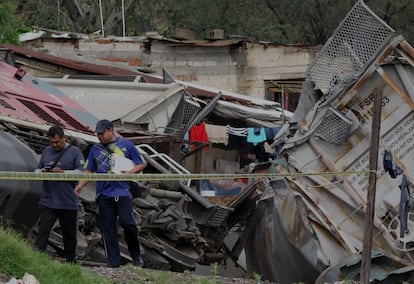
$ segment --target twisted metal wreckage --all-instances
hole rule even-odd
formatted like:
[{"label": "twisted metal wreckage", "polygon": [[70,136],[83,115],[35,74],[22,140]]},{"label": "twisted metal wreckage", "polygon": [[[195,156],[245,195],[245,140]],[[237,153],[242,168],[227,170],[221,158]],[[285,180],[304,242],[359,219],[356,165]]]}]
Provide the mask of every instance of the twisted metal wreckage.
[{"label": "twisted metal wreckage", "polygon": [[[142,196],[134,200],[136,217],[140,225],[140,239],[144,253],[145,266],[158,269],[179,271],[194,270],[197,263],[220,262],[224,258],[223,241],[228,234],[228,229],[233,221],[229,214],[236,212],[237,203],[232,206],[222,206],[210,203],[190,187],[189,181],[154,181],[143,186]],[[5,171],[20,172],[34,172],[41,150],[48,145],[47,130],[52,124],[63,124],[72,142],[86,152],[97,140],[93,131],[93,126],[97,119],[69,97],[38,79],[32,77],[23,70],[1,62],[0,83],[0,151],[2,158],[1,169]],[[31,241],[35,238],[37,231],[38,208],[37,204],[42,191],[42,180],[12,180],[0,178],[0,217],[3,225],[10,225],[18,229]],[[94,185],[92,182],[80,196],[81,203],[78,238],[78,252],[80,260],[92,264],[105,264],[105,256],[97,223],[97,210],[94,199]],[[148,144],[141,144],[138,146],[149,165],[145,172],[169,173],[173,170],[179,173],[189,173],[180,164],[166,155],[159,153]],[[59,254],[62,249],[62,237],[57,223],[50,237],[50,251]],[[130,261],[124,242],[120,239],[123,261]]]},{"label": "twisted metal wreckage", "polygon": [[[309,67],[298,107],[289,122],[283,126],[274,139],[273,148],[283,145],[277,159],[264,163],[249,165],[249,173],[271,172],[299,174],[289,176],[251,180],[241,194],[227,205],[213,204],[201,196],[184,181],[156,181],[146,184],[141,197],[134,200],[137,217],[140,221],[140,240],[145,252],[145,267],[178,271],[195,269],[196,264],[224,263],[227,256],[238,261],[244,249],[248,273],[256,272],[266,279],[281,283],[305,282],[310,283],[322,283],[341,279],[358,280],[362,247],[368,183],[368,171],[373,101],[378,92],[383,93],[375,207],[371,279],[385,283],[413,280],[414,214],[409,207],[411,201],[404,192],[414,166],[413,136],[414,114],[414,49],[371,11],[363,2],[358,1]],[[34,106],[24,99],[24,89],[14,88],[14,93],[20,93],[15,102],[11,93],[1,94],[2,120],[0,135],[1,143],[0,151],[9,171],[33,171],[38,155],[33,151],[47,144],[45,129],[24,126],[6,113],[14,109],[17,101],[33,110]],[[6,181],[0,180],[0,212],[3,222],[10,220],[31,238],[36,232],[36,206],[36,200],[41,191],[41,181]],[[93,198],[93,183],[81,196],[82,201],[79,234],[79,256],[84,261],[105,261],[96,219],[97,212]],[[179,169],[179,164],[165,156],[154,156],[151,147],[142,145],[142,151],[149,164],[149,171],[168,173],[173,169]],[[51,239],[51,246],[58,251],[62,246],[61,237],[56,226]],[[85,126],[81,138],[93,142],[93,131]],[[79,136],[79,122],[67,125],[69,133]],[[64,111],[79,114],[82,110],[79,106],[73,105]],[[2,79],[12,83],[3,72]],[[57,111],[55,105],[55,113],[62,116],[63,110]],[[123,253],[124,260],[128,261],[128,253]],[[17,69],[14,79],[21,77]],[[44,97],[39,103],[49,102]]]},{"label": "twisted metal wreckage", "polygon": [[[144,252],[145,266],[158,269],[179,271],[194,270],[197,263],[208,263],[220,261],[224,258],[223,240],[227,236],[231,213],[236,212],[235,207],[212,204],[190,187],[189,181],[179,181],[162,182],[153,180],[145,186],[141,197],[134,200],[136,217],[140,225],[140,239]],[[14,67],[3,62],[0,65],[0,119],[1,123],[0,140],[0,151],[2,158],[1,169],[6,171],[21,172],[34,172],[41,150],[48,144],[47,129],[53,124],[63,124],[72,142],[86,152],[97,140],[93,132],[93,126],[97,119],[69,97],[44,82],[25,73],[23,69]],[[37,204],[42,191],[42,182],[38,180],[17,180],[0,179],[0,212],[2,224],[9,224],[21,231],[30,241],[36,237],[38,212]],[[78,252],[80,260],[91,263],[105,264],[105,256],[97,223],[97,211],[94,200],[94,185],[92,182],[81,195],[81,206],[79,219]],[[169,173],[174,170],[179,173],[189,173],[180,164],[166,155],[159,153],[148,144],[141,144],[138,146],[149,165],[145,172]],[[50,249],[58,254],[62,247],[62,239],[58,223],[50,237]],[[124,262],[130,261],[125,245],[121,239],[122,256]]]},{"label": "twisted metal wreckage", "polygon": [[[140,225],[140,239],[144,253],[144,267],[175,271],[194,270],[197,264],[221,263],[228,255],[236,259],[242,248],[236,225],[241,217],[244,220],[254,209],[254,200],[250,200],[250,196],[254,190],[254,186],[247,187],[244,194],[226,206],[211,203],[190,186],[189,181],[176,181],[164,182],[155,180],[147,184],[142,196],[134,200],[136,216]],[[0,152],[2,156],[1,170],[16,172],[33,172],[37,164],[38,156],[48,143],[47,130],[52,124],[62,124],[73,143],[79,146],[86,154],[92,144],[98,142],[92,130],[98,118],[59,89],[43,80],[33,77],[22,68],[16,68],[4,62],[0,62]],[[274,102],[261,100],[264,104],[263,108],[241,108],[230,102],[218,102],[219,98],[227,96],[226,92],[215,94],[208,103],[192,98],[184,87],[170,82],[164,84],[146,83],[139,97],[127,91],[139,89],[139,84],[107,82],[99,82],[107,88],[97,97],[96,89],[91,93],[75,91],[75,97],[88,101],[92,95],[92,102],[105,104],[115,123],[125,123],[118,129],[122,135],[136,135],[131,129],[141,124],[149,125],[154,131],[159,122],[170,123],[166,129],[176,129],[182,136],[193,125],[215,110],[234,117],[228,118],[235,120],[245,117],[252,111],[256,119],[279,119],[281,111],[275,108],[278,104]],[[37,204],[42,191],[42,180],[17,179],[13,180],[2,177],[0,181],[0,215],[3,224],[12,225],[18,229],[31,241],[35,238],[37,231],[38,208]],[[105,265],[105,256],[96,219],[97,215],[94,199],[94,187],[92,182],[80,195],[81,205],[78,238],[78,252],[80,260],[84,263]],[[179,173],[189,172],[168,155],[160,153],[147,144],[137,143],[145,159],[149,165],[145,172],[169,173],[173,171]],[[59,253],[62,248],[62,239],[59,226],[57,223],[49,241],[51,253]],[[125,104],[113,108],[114,100],[114,86],[119,87],[121,85],[126,87],[124,94],[127,98]],[[121,237],[120,240],[123,262],[130,260]],[[70,87],[75,80],[64,80],[63,84]],[[181,145],[172,145],[176,157]],[[155,132],[150,134],[150,140],[162,136]],[[250,98],[243,96],[243,100],[254,106]],[[140,99],[144,106],[136,107],[135,101]],[[154,143],[158,145],[174,139],[166,139]],[[141,108],[152,109],[150,114],[143,112]],[[118,111],[127,109],[127,117]],[[171,118],[174,106],[176,110]],[[250,204],[247,209],[241,207]],[[137,137],[129,137],[132,141]]]},{"label": "twisted metal wreckage", "polygon": [[[270,169],[283,173],[287,172],[304,173],[304,175],[269,181],[271,190],[266,190],[257,206],[263,211],[248,238],[247,259],[251,261],[249,270],[258,271],[267,278],[284,283],[299,281],[322,283],[340,279],[359,280],[360,264],[364,235],[364,217],[367,212],[367,199],[369,160],[371,143],[374,97],[382,94],[379,148],[375,208],[373,227],[371,279],[384,283],[395,283],[399,281],[413,281],[414,215],[409,208],[410,203],[408,182],[412,179],[413,165],[414,85],[414,49],[390,27],[375,15],[363,2],[359,0],[335,31],[313,63],[309,66],[298,106],[292,118],[275,137],[273,146],[283,142],[282,159],[272,161]],[[323,175],[324,172],[341,173],[337,174]],[[306,175],[307,172],[322,175]],[[264,252],[260,257],[256,251]]]}]

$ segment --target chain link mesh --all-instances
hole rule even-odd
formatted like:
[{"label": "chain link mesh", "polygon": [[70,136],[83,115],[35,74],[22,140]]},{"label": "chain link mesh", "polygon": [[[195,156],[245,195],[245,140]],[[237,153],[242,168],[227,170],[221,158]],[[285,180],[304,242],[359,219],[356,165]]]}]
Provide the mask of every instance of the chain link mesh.
[{"label": "chain link mesh", "polygon": [[321,123],[316,130],[315,135],[328,142],[338,145],[343,143],[346,139],[348,135],[352,125],[352,121],[347,118],[342,114],[338,111],[332,108],[329,108],[326,114]]},{"label": "chain link mesh", "polygon": [[360,0],[353,8],[338,27],[325,45],[312,65],[310,65],[306,73],[306,79],[315,82],[316,88],[319,88],[327,97],[338,94],[339,89],[342,89],[351,82],[358,78],[383,48],[392,38],[395,33],[394,30],[379,18]]}]

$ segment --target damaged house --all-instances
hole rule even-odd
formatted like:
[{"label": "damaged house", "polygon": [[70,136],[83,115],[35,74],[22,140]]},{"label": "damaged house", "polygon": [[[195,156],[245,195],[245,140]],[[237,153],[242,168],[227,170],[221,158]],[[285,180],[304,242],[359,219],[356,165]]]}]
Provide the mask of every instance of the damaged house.
[{"label": "damaged house", "polygon": [[[321,48],[320,46],[304,46],[296,44],[287,45],[253,40],[246,37],[231,35],[224,39],[224,31],[221,29],[221,36],[215,36],[200,40],[196,40],[181,30],[176,31],[174,37],[168,38],[149,32],[142,36],[132,37],[121,37],[109,36],[102,38],[95,35],[89,35],[42,29],[38,28],[32,32],[20,35],[21,47],[33,51],[37,51],[45,56],[49,55],[79,62],[86,63],[85,69],[69,70],[63,67],[55,68],[45,62],[40,62],[37,56],[31,58],[26,51],[21,52],[17,49],[11,49],[16,52],[10,55],[10,61],[14,60],[23,65],[34,75],[39,77],[62,76],[69,74],[106,74],[92,72],[86,65],[95,64],[107,67],[97,72],[103,72],[110,67],[114,68],[112,74],[122,75],[139,73],[147,78],[157,74],[162,74],[164,69],[170,73],[177,82],[193,83],[198,85],[241,94],[254,98],[273,100],[284,104],[286,109],[294,111],[299,97],[307,66],[312,62]],[[82,68],[82,63],[77,66]]]}]

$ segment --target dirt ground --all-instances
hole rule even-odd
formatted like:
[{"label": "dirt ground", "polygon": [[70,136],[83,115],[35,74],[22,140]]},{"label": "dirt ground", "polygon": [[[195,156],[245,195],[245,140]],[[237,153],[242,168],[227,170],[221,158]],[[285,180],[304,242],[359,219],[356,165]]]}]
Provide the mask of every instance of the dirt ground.
[{"label": "dirt ground", "polygon": [[[95,273],[104,277],[116,283],[132,283],[136,282],[143,283],[153,283],[145,277],[146,271],[144,274],[142,270],[146,270],[145,268],[141,268],[131,269],[125,266],[122,266],[118,268],[111,268],[95,266],[93,267],[85,267],[84,268],[89,271]],[[233,278],[218,276],[199,276],[208,279],[211,281],[218,281],[218,283],[229,284],[257,284],[258,282],[253,279]],[[178,278],[182,277],[182,283],[189,280],[189,273],[175,273]],[[260,284],[275,284],[275,283],[267,281],[261,281]],[[154,269],[153,271],[155,274],[156,272]],[[170,283],[176,283],[176,281],[172,282]]]},{"label": "dirt ground", "polygon": [[10,277],[9,277],[3,273],[0,272],[0,282],[1,284],[6,283],[10,280]]},{"label": "dirt ground", "polygon": [[[151,270],[144,268],[133,268],[125,266],[122,266],[118,268],[110,268],[103,266],[82,266],[85,270],[94,273],[112,281],[114,283],[122,284],[131,283],[155,283],[148,279],[145,275],[148,275],[148,273],[157,273],[157,270]],[[208,279],[214,283],[214,279],[217,283],[228,284],[257,284],[258,282],[253,279],[248,279],[232,277],[212,276],[199,276],[199,277]],[[182,283],[186,282],[187,284],[191,275],[192,274],[186,273],[175,273],[178,279],[183,278]],[[8,283],[12,278],[0,272],[0,284]],[[275,284],[274,282],[262,281],[258,283],[265,284]],[[177,284],[176,279],[170,283]]]}]

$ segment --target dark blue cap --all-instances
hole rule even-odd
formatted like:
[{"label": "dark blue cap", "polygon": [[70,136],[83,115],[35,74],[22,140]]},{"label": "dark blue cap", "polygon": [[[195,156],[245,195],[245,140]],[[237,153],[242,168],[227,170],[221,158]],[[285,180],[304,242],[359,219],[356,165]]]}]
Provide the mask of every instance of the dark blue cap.
[{"label": "dark blue cap", "polygon": [[113,126],[112,122],[106,119],[102,119],[104,120],[100,120],[97,122],[95,131],[97,134],[101,134],[105,132],[108,129],[113,128]]}]

